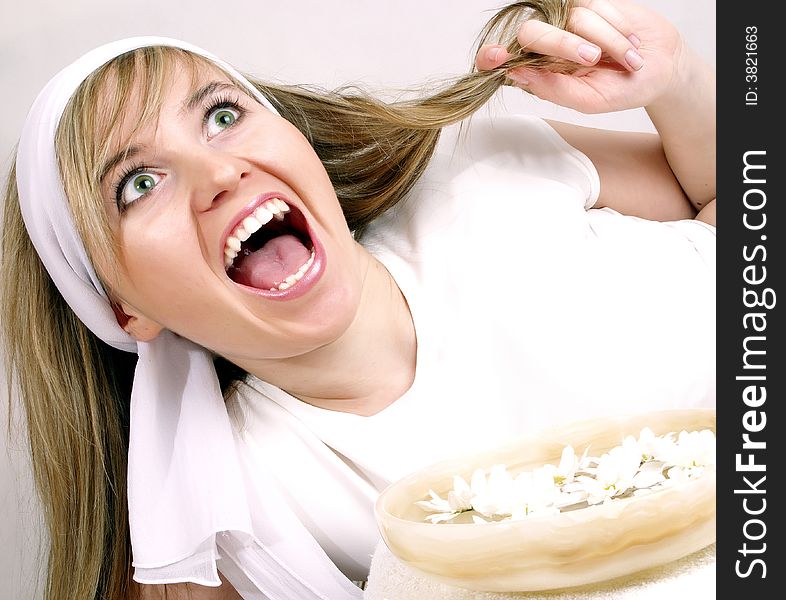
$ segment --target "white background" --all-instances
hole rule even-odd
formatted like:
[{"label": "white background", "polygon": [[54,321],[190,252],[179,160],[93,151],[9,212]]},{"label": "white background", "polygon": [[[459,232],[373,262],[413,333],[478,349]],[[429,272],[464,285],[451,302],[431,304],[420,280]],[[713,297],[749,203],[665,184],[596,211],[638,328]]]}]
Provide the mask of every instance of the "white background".
[{"label": "white background", "polygon": [[[218,3],[214,0],[70,0],[2,0],[4,23],[0,31],[0,183],[4,184],[15,145],[28,109],[41,87],[60,69],[97,45],[131,35],[163,35],[183,39],[209,50],[244,71],[274,82],[305,83],[328,88],[346,84],[359,84],[370,91],[395,92],[464,73],[472,63],[475,38],[485,22],[505,2],[488,0],[425,1],[421,0],[299,0],[295,2],[239,0]],[[2,400],[0,442],[0,600],[34,599],[31,584],[36,579],[33,558],[37,536],[37,511],[24,461],[23,443],[18,439],[6,440],[6,402]],[[591,126],[643,131],[654,130],[642,109],[604,115],[589,116],[553,106],[513,89],[505,89],[490,106],[491,110],[529,113]],[[638,0],[671,19],[707,63],[715,65],[715,2],[711,0]],[[4,374],[0,371],[0,385],[4,385]]]}]

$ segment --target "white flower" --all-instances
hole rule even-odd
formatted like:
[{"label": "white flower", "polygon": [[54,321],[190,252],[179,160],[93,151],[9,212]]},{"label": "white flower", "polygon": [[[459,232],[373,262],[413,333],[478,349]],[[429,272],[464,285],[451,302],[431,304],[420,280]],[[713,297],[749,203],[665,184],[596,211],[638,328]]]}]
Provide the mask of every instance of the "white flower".
[{"label": "white flower", "polygon": [[638,491],[646,488],[650,488],[665,481],[665,477],[663,473],[664,463],[660,461],[651,460],[643,463],[638,471],[634,476],[630,485]]},{"label": "white flower", "polygon": [[438,512],[434,514],[426,516],[425,519],[429,521],[434,524],[454,519],[459,513]]},{"label": "white flower", "polygon": [[716,461],[715,450],[715,434],[710,430],[688,432],[682,431],[675,442],[669,446],[663,448],[659,457],[668,465],[674,465],[682,467],[690,467],[714,465]]},{"label": "white flower", "polygon": [[450,508],[453,512],[462,512],[472,509],[472,491],[469,485],[461,476],[454,476],[453,481],[454,485],[452,490],[448,493],[448,497],[447,501]]},{"label": "white flower", "polygon": [[515,478],[513,488],[513,495],[511,505],[511,514],[514,519],[535,514],[552,513],[559,512],[556,502],[560,494],[560,490],[555,484],[555,474],[556,468],[552,465],[545,465],[532,471],[524,471]]},{"label": "white flower", "polygon": [[571,506],[587,500],[589,496],[589,494],[582,482],[575,479],[574,479],[562,485],[559,490],[559,493],[554,503],[558,508],[563,508]]},{"label": "white flower", "polygon": [[585,493],[587,502],[591,505],[598,504],[605,501],[609,497],[616,493],[616,488],[612,485],[607,484],[587,475],[581,475],[577,477],[577,483],[581,484],[583,492]]},{"label": "white flower", "polygon": [[514,478],[504,465],[498,464],[487,470],[475,469],[469,483],[460,476],[453,476],[453,489],[448,491],[446,499],[430,489],[428,499],[415,502],[424,511],[433,513],[424,518],[432,523],[447,522],[468,511],[473,523],[481,524],[526,518],[533,515],[556,514],[563,510],[581,509],[584,505],[607,504],[620,497],[637,496],[652,492],[660,486],[675,485],[700,476],[715,465],[715,434],[710,430],[682,432],[676,438],[673,432],[658,437],[648,428],[642,428],[638,439],[627,435],[620,444],[598,458],[588,456],[588,447],[578,460],[572,446],[564,446],[558,466],[547,464],[529,471],[522,471]]},{"label": "white flower", "polygon": [[[450,520],[454,518],[459,514],[466,511],[472,510],[472,501],[473,493],[470,487],[462,477],[458,476],[453,476],[453,489],[448,492],[447,499],[444,499],[433,490],[429,490],[430,500],[424,500],[414,503],[425,511],[437,513],[425,517],[433,523]],[[479,470],[481,474],[483,470]]]},{"label": "white flower", "polygon": [[621,446],[614,447],[609,452],[602,455],[597,467],[596,478],[605,485],[615,487],[622,492],[627,488],[641,465],[641,452],[636,441],[628,435]]},{"label": "white flower", "polygon": [[429,493],[431,500],[422,500],[414,503],[425,511],[438,512],[453,512],[447,500],[441,498],[437,493],[430,489]]},{"label": "white flower", "polygon": [[687,467],[677,466],[671,466],[665,471],[668,478],[665,483],[670,484],[678,484],[698,477],[704,473],[706,467],[698,466]]},{"label": "white flower", "polygon": [[493,465],[487,479],[482,471],[474,473],[472,479],[472,508],[486,517],[511,515],[515,502],[514,480],[504,465]]},{"label": "white flower", "polygon": [[640,433],[638,443],[642,453],[642,461],[654,460],[666,460],[662,457],[671,452],[671,449],[675,443],[673,439],[673,433],[669,433],[662,436],[656,436],[651,429],[644,427]]},{"label": "white flower", "polygon": [[568,445],[562,450],[560,461],[554,474],[554,483],[560,485],[567,481],[572,480],[578,467],[579,463],[575,456],[575,452],[572,446]]}]

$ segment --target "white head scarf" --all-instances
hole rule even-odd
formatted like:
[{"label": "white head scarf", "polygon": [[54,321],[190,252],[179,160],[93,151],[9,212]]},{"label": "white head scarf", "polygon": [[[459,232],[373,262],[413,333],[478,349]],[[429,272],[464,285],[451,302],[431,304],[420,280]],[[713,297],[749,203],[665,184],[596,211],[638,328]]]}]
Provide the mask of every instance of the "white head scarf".
[{"label": "white head scarf", "polygon": [[269,110],[277,112],[270,102],[232,67],[204,50],[178,40],[156,37],[139,37],[116,41],[92,50],[58,73],[39,94],[26,119],[17,152],[17,182],[22,213],[29,235],[51,278],[70,307],[94,334],[113,347],[139,354],[132,390],[128,477],[129,516],[135,580],[142,583],[172,583],[188,581],[210,586],[220,585],[215,562],[244,598],[271,600],[338,600],[362,598],[362,592],[342,575],[288,507],[270,474],[255,472],[250,486],[243,458],[239,455],[209,351],[166,330],[151,342],[137,342],[121,328],[73,224],[59,173],[55,147],[55,134],[65,106],[81,82],[97,68],[121,54],[142,47],[159,45],[179,47],[208,59],[242,83]]}]

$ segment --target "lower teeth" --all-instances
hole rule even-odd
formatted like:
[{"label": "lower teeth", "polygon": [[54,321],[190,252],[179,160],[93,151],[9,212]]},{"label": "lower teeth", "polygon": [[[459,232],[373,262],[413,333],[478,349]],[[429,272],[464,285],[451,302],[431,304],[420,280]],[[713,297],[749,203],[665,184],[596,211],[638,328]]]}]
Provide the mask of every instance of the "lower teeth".
[{"label": "lower teeth", "polygon": [[311,266],[313,262],[315,254],[312,250],[310,257],[307,262],[300,267],[297,272],[289,276],[281,283],[276,287],[271,287],[269,291],[283,291],[290,288],[301,279]]}]

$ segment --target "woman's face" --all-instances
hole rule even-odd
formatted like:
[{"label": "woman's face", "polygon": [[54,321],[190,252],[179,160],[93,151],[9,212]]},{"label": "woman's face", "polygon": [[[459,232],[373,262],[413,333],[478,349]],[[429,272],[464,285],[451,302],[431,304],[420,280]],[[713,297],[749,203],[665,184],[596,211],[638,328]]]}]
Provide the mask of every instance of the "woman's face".
[{"label": "woman's face", "polygon": [[[202,68],[194,86],[190,69],[175,67],[157,122],[146,124],[131,139],[132,152],[120,162],[109,161],[101,186],[107,212],[120,247],[120,277],[113,290],[125,312],[145,324],[141,338],[157,333],[159,326],[173,331],[236,362],[297,356],[337,340],[353,320],[359,303],[362,277],[359,248],[352,238],[326,171],[306,139],[296,128],[255,101],[217,69]],[[136,123],[133,109],[115,139],[126,139]]]}]

